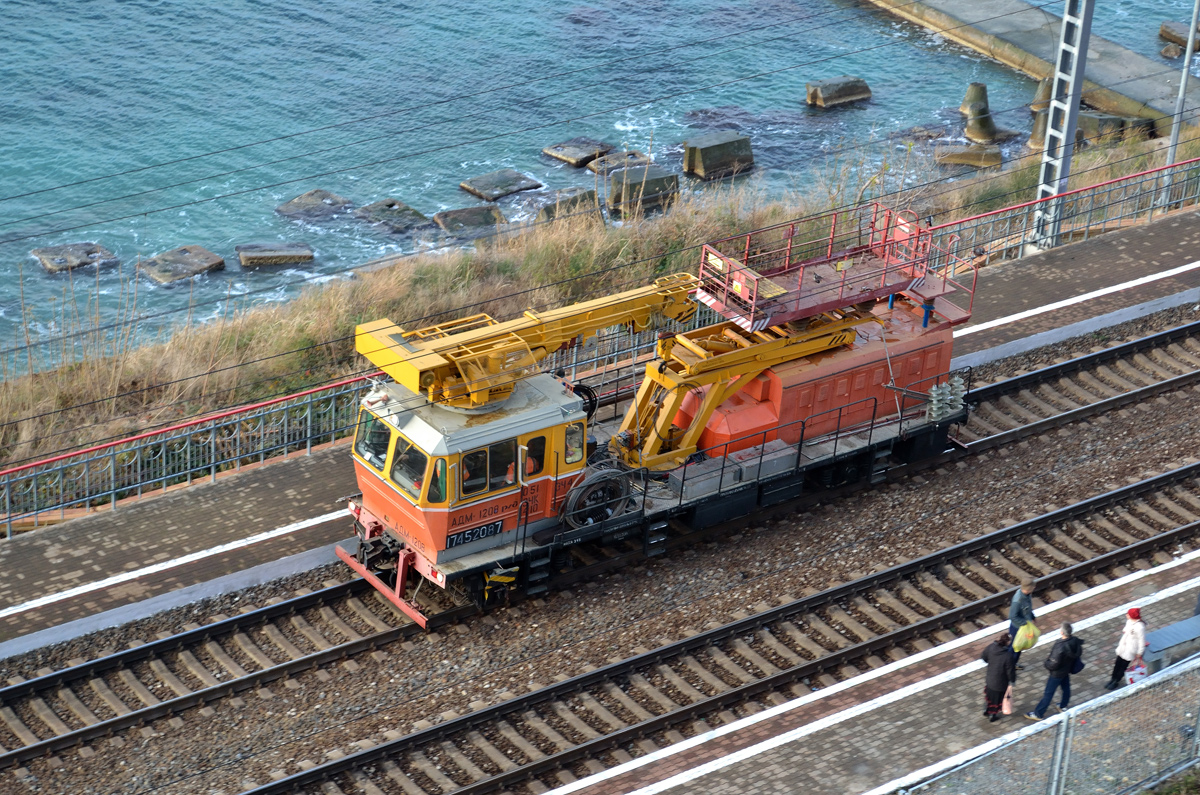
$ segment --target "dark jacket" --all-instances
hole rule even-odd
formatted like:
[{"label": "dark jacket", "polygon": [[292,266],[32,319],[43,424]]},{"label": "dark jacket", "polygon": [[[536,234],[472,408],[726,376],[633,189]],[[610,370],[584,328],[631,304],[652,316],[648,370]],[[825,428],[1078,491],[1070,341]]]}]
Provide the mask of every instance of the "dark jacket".
[{"label": "dark jacket", "polygon": [[1082,655],[1083,641],[1075,636],[1065,639],[1059,639],[1053,646],[1044,664],[1051,677],[1061,678],[1069,675],[1076,660],[1080,659]]},{"label": "dark jacket", "polygon": [[998,642],[993,642],[986,647],[981,655],[981,659],[987,663],[985,686],[990,690],[1001,692],[1007,690],[1008,686],[1015,682],[1016,675],[1015,658],[1009,645],[1002,645]]},{"label": "dark jacket", "polygon": [[1025,594],[1019,587],[1014,594],[1011,601],[1009,615],[1010,624],[1019,628],[1025,624],[1034,620],[1031,594]]}]

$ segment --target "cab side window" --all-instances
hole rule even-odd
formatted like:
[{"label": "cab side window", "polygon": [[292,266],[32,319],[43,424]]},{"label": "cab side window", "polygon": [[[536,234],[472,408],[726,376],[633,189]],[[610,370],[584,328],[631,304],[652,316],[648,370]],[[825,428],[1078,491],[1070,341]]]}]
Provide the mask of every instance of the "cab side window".
[{"label": "cab side window", "polygon": [[479,449],[463,455],[461,467],[461,493],[465,496],[478,494],[487,490],[488,484],[488,470],[487,461],[488,453],[486,449]]},{"label": "cab side window", "polygon": [[525,475],[530,476],[538,474],[543,471],[545,464],[546,438],[543,436],[539,436],[530,440],[526,446],[525,457]]},{"label": "cab side window", "polygon": [[583,423],[574,423],[567,426],[565,434],[565,462],[569,464],[577,463],[583,459],[585,449],[584,428]]},{"label": "cab side window", "polygon": [[489,489],[494,490],[499,490],[515,484],[516,440],[512,439],[491,445],[488,452],[489,456]]},{"label": "cab side window", "polygon": [[446,493],[447,465],[445,459],[435,459],[427,496],[427,501],[431,503],[441,503],[445,501]]},{"label": "cab side window", "polygon": [[360,419],[355,444],[355,451],[364,459],[379,471],[383,469],[391,436],[390,430],[383,421],[371,414],[364,412]]}]

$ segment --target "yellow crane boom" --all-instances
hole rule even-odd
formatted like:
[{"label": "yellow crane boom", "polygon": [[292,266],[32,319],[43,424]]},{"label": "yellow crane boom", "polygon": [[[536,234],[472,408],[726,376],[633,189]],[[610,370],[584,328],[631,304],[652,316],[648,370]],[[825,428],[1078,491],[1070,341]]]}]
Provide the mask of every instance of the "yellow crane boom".
[{"label": "yellow crane boom", "polygon": [[573,340],[583,341],[605,328],[624,324],[640,332],[666,319],[684,322],[692,318],[698,306],[690,295],[698,283],[691,273],[679,273],[657,279],[654,284],[593,300],[542,312],[526,311],[521,317],[501,323],[484,313],[407,332],[386,318],[356,327],[356,350],[398,383],[436,403],[464,409],[480,409],[508,398],[519,380],[532,372],[537,363]]}]

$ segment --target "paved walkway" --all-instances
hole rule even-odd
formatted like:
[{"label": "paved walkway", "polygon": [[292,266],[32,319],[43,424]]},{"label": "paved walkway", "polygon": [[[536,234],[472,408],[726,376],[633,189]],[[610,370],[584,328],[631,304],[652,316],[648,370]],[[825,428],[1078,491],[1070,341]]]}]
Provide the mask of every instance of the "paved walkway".
[{"label": "paved walkway", "polygon": [[[271,464],[223,479],[120,506],[119,510],[80,518],[0,542],[0,611],[45,596],[206,549],[337,510],[334,500],[357,491],[347,447],[339,445],[311,455]],[[972,322],[984,322],[1161,271],[1200,257],[1200,213],[1188,211],[1158,221],[1009,263],[983,269]],[[349,521],[336,520],[296,534],[69,599],[0,619],[0,641],[97,613],[288,555],[325,545],[349,535]],[[1200,286],[1199,270],[1030,319],[962,337],[956,344],[956,353],[970,353]]]},{"label": "paved walkway", "polygon": [[[949,38],[1038,79],[1051,75],[1051,65],[1056,60],[1063,7],[1061,3],[1035,5],[1019,0],[870,0],[874,5]],[[1125,116],[1157,119],[1173,115],[1181,72],[1100,37],[1093,28],[1088,54],[1084,87],[1088,104],[1105,112]],[[1200,106],[1200,87],[1190,83],[1186,108]],[[1170,124],[1160,122],[1159,135],[1167,135]],[[1168,18],[1165,10],[1163,17],[1146,21],[1155,26]],[[1186,30],[1187,18],[1178,18]]]},{"label": "paved walkway", "polygon": [[[1008,733],[1028,723],[1021,715],[1034,707],[1041,696],[1047,674],[1041,664],[1050,651],[1046,644],[1023,655],[1027,670],[1018,675],[1013,715],[991,724],[982,715],[983,670],[974,670],[953,678],[955,669],[975,661],[992,637],[988,637],[941,653],[935,648],[923,662],[851,686],[826,699],[817,694],[796,700],[802,705],[762,721],[618,776],[587,778],[549,794],[607,795],[665,793],[672,795],[701,792],[711,795],[763,795],[780,792],[839,795],[862,793]],[[1041,628],[1050,636],[1062,620],[1077,622],[1200,577],[1199,559],[1166,569],[1156,569],[1136,581],[1095,595],[1083,593],[1080,600],[1056,609],[1036,610]],[[1076,633],[1085,643],[1085,671],[1072,678],[1072,706],[1104,694],[1124,617],[1107,620]],[[1195,586],[1142,608],[1151,630],[1191,617],[1196,601]],[[916,694],[870,709],[863,707],[873,700],[885,698],[904,687],[939,677],[949,680]],[[699,765],[719,765],[737,751],[746,758],[687,781],[671,782],[673,776],[694,776]],[[804,734],[796,739],[754,754],[751,748],[790,731]],[[805,732],[821,719],[834,725]],[[1006,620],[994,628],[995,633],[1006,629]],[[854,716],[838,722],[839,713]]]}]

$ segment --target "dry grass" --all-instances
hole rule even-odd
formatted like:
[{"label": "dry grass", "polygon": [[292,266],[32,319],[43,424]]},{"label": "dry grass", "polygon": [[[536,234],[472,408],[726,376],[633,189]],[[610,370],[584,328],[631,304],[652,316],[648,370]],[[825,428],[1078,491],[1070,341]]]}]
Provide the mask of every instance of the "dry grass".
[{"label": "dry grass", "polygon": [[[392,267],[305,290],[297,299],[281,304],[232,312],[206,324],[184,322],[158,343],[135,345],[136,326],[131,324],[116,340],[83,334],[54,355],[76,364],[40,372],[37,361],[23,363],[22,373],[5,372],[0,388],[0,417],[23,418],[0,425],[0,462],[16,462],[147,429],[206,411],[301,389],[361,370],[365,364],[353,353],[353,329],[359,323],[387,316],[401,325],[481,311],[500,317],[636,285],[661,274],[695,269],[695,254],[689,248],[709,240],[825,210],[909,186],[932,172],[928,154],[890,143],[869,158],[835,160],[804,191],[769,199],[743,186],[726,186],[682,197],[670,212],[655,218],[629,217],[619,226],[606,226],[588,215],[534,227],[463,250],[409,257]],[[1036,157],[1000,175],[986,174],[947,189],[944,185],[910,188],[887,202],[948,220],[1030,199],[1036,179]],[[1162,162],[1159,141],[1088,152],[1078,159],[1072,186],[1096,183]],[[52,308],[58,333],[100,325],[95,308],[68,301]],[[123,296],[121,315],[136,315],[136,295]]]}]

